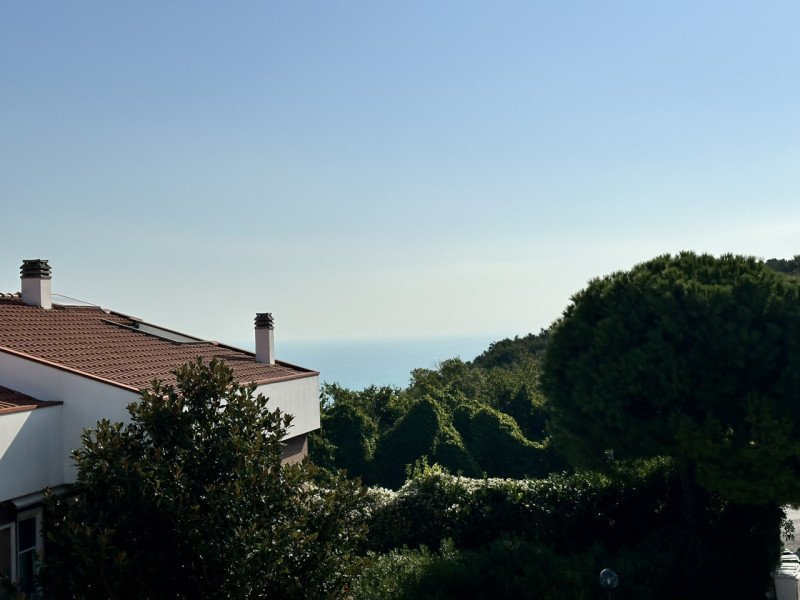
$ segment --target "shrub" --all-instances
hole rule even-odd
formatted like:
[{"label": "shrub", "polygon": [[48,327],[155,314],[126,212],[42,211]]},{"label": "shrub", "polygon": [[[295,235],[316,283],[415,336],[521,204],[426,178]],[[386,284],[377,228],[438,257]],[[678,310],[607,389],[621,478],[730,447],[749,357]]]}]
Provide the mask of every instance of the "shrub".
[{"label": "shrub", "polygon": [[394,550],[384,555],[372,556],[373,562],[353,584],[354,598],[368,600],[384,600],[405,598],[450,599],[505,599],[534,598],[542,600],[587,600],[594,597],[597,586],[594,581],[595,565],[598,561],[592,550],[577,556],[559,556],[546,547],[530,543],[515,537],[502,537],[487,547],[476,550],[458,551],[450,540],[443,541],[440,553],[430,552],[425,546],[415,550],[404,549]]},{"label": "shrub", "polygon": [[460,547],[484,545],[502,534],[518,534],[539,539],[560,549],[580,547],[588,540],[616,539],[621,543],[639,536],[642,530],[674,521],[679,489],[667,462],[661,460],[642,467],[642,472],[612,478],[598,473],[558,474],[541,480],[475,479],[453,476],[437,465],[420,468],[393,497],[376,511],[370,526],[369,538],[373,549],[386,549],[403,545],[417,546],[421,544],[437,547],[443,538],[451,537]]},{"label": "shrub", "polygon": [[[451,475],[439,466],[421,466],[398,492],[386,492],[370,513],[369,547],[384,551],[402,547],[437,547],[448,538],[472,560],[499,561],[504,547],[499,540],[517,539],[523,551],[549,552],[560,558],[559,573],[584,573],[591,565],[591,590],[602,567],[615,568],[622,577],[617,599],[662,600],[721,597],[742,599],[762,597],[781,549],[780,532],[782,512],[778,507],[738,505],[714,495],[702,494],[703,515],[699,529],[691,533],[681,526],[681,488],[676,470],[670,461],[662,459],[614,468],[609,474],[585,473],[553,475],[543,480],[471,479]],[[439,562],[436,570],[451,570],[454,582],[464,579],[471,570]],[[586,549],[593,549],[587,558]]]},{"label": "shrub", "polygon": [[367,567],[354,582],[352,590],[354,598],[360,600],[388,600],[415,597],[410,594],[412,588],[417,587],[417,582],[426,570],[436,561],[448,558],[430,552],[426,546],[412,550],[406,548],[393,550],[385,554],[370,553],[367,562]]},{"label": "shrub", "polygon": [[[515,420],[524,436],[530,440],[542,440],[547,437],[546,424],[549,406],[543,396],[538,390],[534,391],[536,383],[522,383],[516,388],[501,388],[497,396],[497,408],[501,411],[508,414]],[[538,379],[538,368],[535,375]]]},{"label": "shrub", "polygon": [[552,472],[552,461],[545,446],[537,442],[533,442],[525,438],[516,422],[512,417],[486,405],[474,403],[461,405],[455,412],[453,419],[455,427],[461,434],[467,449],[483,471],[497,477],[540,477]]},{"label": "shrub", "polygon": [[332,405],[328,410],[324,411],[321,425],[326,438],[334,447],[334,463],[338,468],[342,469],[355,476],[363,474],[372,458],[375,441],[377,437],[377,425],[371,417],[360,407],[345,403]]},{"label": "shrub", "polygon": [[513,340],[509,338],[491,343],[488,349],[472,361],[473,365],[484,369],[497,368],[495,367],[509,368],[524,362],[532,358],[539,358],[544,354],[549,337],[549,330],[542,329],[539,334],[530,333],[522,338],[516,336]]},{"label": "shrub", "polygon": [[39,575],[48,598],[255,598],[259,597],[328,598],[344,595],[358,564],[355,554],[363,536],[363,518],[358,513],[363,492],[357,483],[319,472],[306,463],[282,466],[280,442],[291,422],[291,417],[269,409],[265,397],[235,383],[231,369],[216,360],[204,365],[199,359],[177,370],[176,386],[156,384],[128,409],[132,419],[126,424],[103,421],[82,436],[82,447],[72,454],[79,469],[74,498],[49,498],[46,502],[45,532],[48,547]]},{"label": "shrub", "polygon": [[396,488],[401,486],[405,478],[405,466],[412,464],[423,456],[429,456],[434,460],[447,464],[450,469],[472,475],[479,475],[480,469],[465,450],[461,437],[449,421],[448,417],[434,399],[426,396],[415,403],[390,431],[380,438],[375,453],[374,467],[371,480],[385,486]]}]

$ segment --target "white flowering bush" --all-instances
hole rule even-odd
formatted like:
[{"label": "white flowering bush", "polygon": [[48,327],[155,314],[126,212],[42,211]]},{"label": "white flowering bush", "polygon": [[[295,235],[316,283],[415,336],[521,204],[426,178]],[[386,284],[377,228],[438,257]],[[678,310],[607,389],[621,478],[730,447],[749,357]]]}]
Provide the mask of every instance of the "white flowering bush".
[{"label": "white flowering bush", "polygon": [[450,474],[440,466],[420,463],[403,486],[396,493],[371,491],[381,500],[372,502],[368,524],[370,545],[373,549],[385,550],[404,545],[438,547],[442,540],[450,537],[461,547],[472,547],[487,543],[505,533],[543,540],[557,546],[568,546],[587,539],[598,540],[613,538],[622,542],[640,535],[642,524],[670,518],[670,513],[677,505],[677,489],[669,465],[661,460],[639,473],[613,478],[597,473],[557,474],[544,479],[467,478]]},{"label": "white flowering bush", "polygon": [[[696,541],[701,549],[699,562],[681,552],[693,534],[681,527],[681,493],[678,474],[669,459],[660,459],[616,468],[608,474],[584,472],[523,480],[491,478],[476,479],[451,475],[439,465],[418,464],[398,492],[375,491],[367,541],[374,552],[390,552],[376,567],[375,576],[395,569],[405,584],[391,583],[401,590],[396,597],[422,597],[445,584],[454,592],[437,593],[436,598],[459,598],[464,590],[488,585],[486,578],[470,579],[470,574],[482,563],[500,569],[509,564],[528,564],[520,556],[527,556],[557,573],[559,581],[572,580],[580,589],[588,568],[612,566],[624,573],[625,590],[619,590],[619,599],[653,600],[696,599],[715,597],[752,598],[755,590],[762,590],[776,559],[780,545],[779,526],[782,514],[778,507],[735,505],[715,495],[704,499],[703,527]],[[518,593],[499,597],[519,597],[540,574],[521,566],[521,580],[512,588]],[[437,548],[449,538],[460,557],[436,557],[414,549]],[[508,539],[520,544],[519,551],[507,552]],[[504,578],[491,578],[490,585],[500,585]],[[581,565],[579,576],[572,565]]]}]

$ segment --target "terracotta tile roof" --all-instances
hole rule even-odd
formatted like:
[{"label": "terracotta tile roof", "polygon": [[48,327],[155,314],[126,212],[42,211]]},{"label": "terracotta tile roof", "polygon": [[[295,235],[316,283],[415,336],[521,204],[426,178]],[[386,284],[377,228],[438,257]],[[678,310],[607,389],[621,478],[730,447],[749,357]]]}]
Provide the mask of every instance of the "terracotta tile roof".
[{"label": "terracotta tile roof", "polygon": [[14,412],[31,410],[61,404],[61,402],[41,401],[21,393],[2,386],[0,386],[0,414],[4,414]]},{"label": "terracotta tile roof", "polygon": [[0,299],[0,352],[15,353],[118,385],[138,390],[148,388],[153,378],[172,383],[175,379],[170,371],[198,357],[208,360],[215,358],[223,360],[234,370],[235,377],[242,383],[265,383],[276,380],[309,376],[316,372],[280,362],[270,365],[256,362],[254,354],[214,342],[196,341],[181,343],[136,330],[141,322],[136,319],[93,306],[55,306],[50,310],[24,305],[16,294],[1,294]]}]

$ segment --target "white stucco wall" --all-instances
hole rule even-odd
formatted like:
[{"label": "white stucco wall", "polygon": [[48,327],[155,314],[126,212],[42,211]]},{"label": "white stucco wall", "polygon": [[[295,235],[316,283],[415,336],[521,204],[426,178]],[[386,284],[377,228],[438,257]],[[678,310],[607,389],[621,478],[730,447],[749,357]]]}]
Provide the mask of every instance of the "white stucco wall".
[{"label": "white stucco wall", "polygon": [[277,382],[258,386],[256,391],[269,399],[268,408],[278,408],[283,412],[290,414],[294,417],[287,436],[289,438],[319,429],[320,425],[319,384],[319,375]]},{"label": "white stucco wall", "polygon": [[[0,351],[0,384],[40,400],[64,402],[62,406],[42,408],[26,412],[0,415],[0,502],[9,499],[1,482],[8,478],[17,479],[18,483],[5,486],[17,495],[39,492],[43,487],[75,482],[76,472],[69,452],[80,445],[80,436],[85,428],[93,428],[99,419],[126,422],[130,419],[126,406],[139,398],[138,393],[4,352]],[[293,437],[319,428],[319,376],[313,376],[261,385],[256,390],[271,399],[269,406],[294,415],[294,420],[287,437]],[[35,459],[22,462],[17,458],[11,459],[4,466],[4,448],[27,448]],[[22,473],[27,469],[38,473]]]},{"label": "white stucco wall", "polygon": [[[52,484],[75,483],[76,470],[70,456],[70,451],[80,445],[80,437],[84,429],[94,427],[98,420],[105,418],[115,421],[127,421],[129,416],[125,406],[139,398],[137,393],[7,353],[0,352],[0,384],[38,399],[48,401],[60,401],[64,403],[60,408],[61,417],[58,428],[51,422],[52,431],[48,434],[61,442],[60,457],[61,481]],[[52,408],[42,408],[32,412],[46,412]],[[24,493],[32,493],[43,489],[39,487]],[[37,437],[41,437],[45,432],[36,432]]]},{"label": "white stucco wall", "polygon": [[61,437],[62,417],[62,406],[57,405],[30,410],[5,414],[0,414],[0,501],[18,497],[61,484],[64,476],[62,458],[63,446]]}]

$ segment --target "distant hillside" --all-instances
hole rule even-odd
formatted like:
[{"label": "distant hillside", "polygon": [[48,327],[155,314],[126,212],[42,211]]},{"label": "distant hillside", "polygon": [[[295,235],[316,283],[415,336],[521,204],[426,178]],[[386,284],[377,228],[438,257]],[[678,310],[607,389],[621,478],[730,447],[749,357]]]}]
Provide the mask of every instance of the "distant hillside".
[{"label": "distant hillside", "polygon": [[517,336],[513,339],[508,338],[491,343],[488,349],[474,359],[471,363],[476,367],[487,369],[498,367],[509,368],[520,364],[530,359],[540,359],[544,352],[549,338],[549,330],[541,329],[540,333],[536,334],[531,333],[521,338]]},{"label": "distant hillside", "polygon": [[785,274],[796,276],[800,276],[800,255],[796,255],[791,259],[779,259],[773,258],[765,261],[766,266],[772,269]]},{"label": "distant hillside", "polygon": [[[313,461],[324,467],[344,469],[368,483],[397,488],[406,480],[406,466],[424,459],[471,477],[542,477],[567,465],[550,445],[546,428],[549,404],[539,389],[540,366],[550,337],[550,329],[542,329],[539,333],[496,341],[470,362],[454,359],[443,360],[436,369],[414,369],[410,385],[404,388],[374,386],[358,391],[334,385],[324,385],[320,431],[311,435],[311,453]],[[769,259],[766,266],[792,276],[800,276],[800,254],[791,259]]]},{"label": "distant hillside", "polygon": [[545,427],[548,407],[538,388],[539,366],[549,333],[543,330],[538,334],[497,341],[471,362],[454,359],[443,360],[436,369],[414,369],[410,386],[405,388],[371,387],[358,392],[335,385],[324,385],[320,432],[311,435],[311,460],[322,466],[343,469],[367,483],[397,488],[406,480],[406,466],[423,459],[440,464],[452,472],[474,477],[486,476],[519,478],[544,476],[567,466],[550,448]]}]

